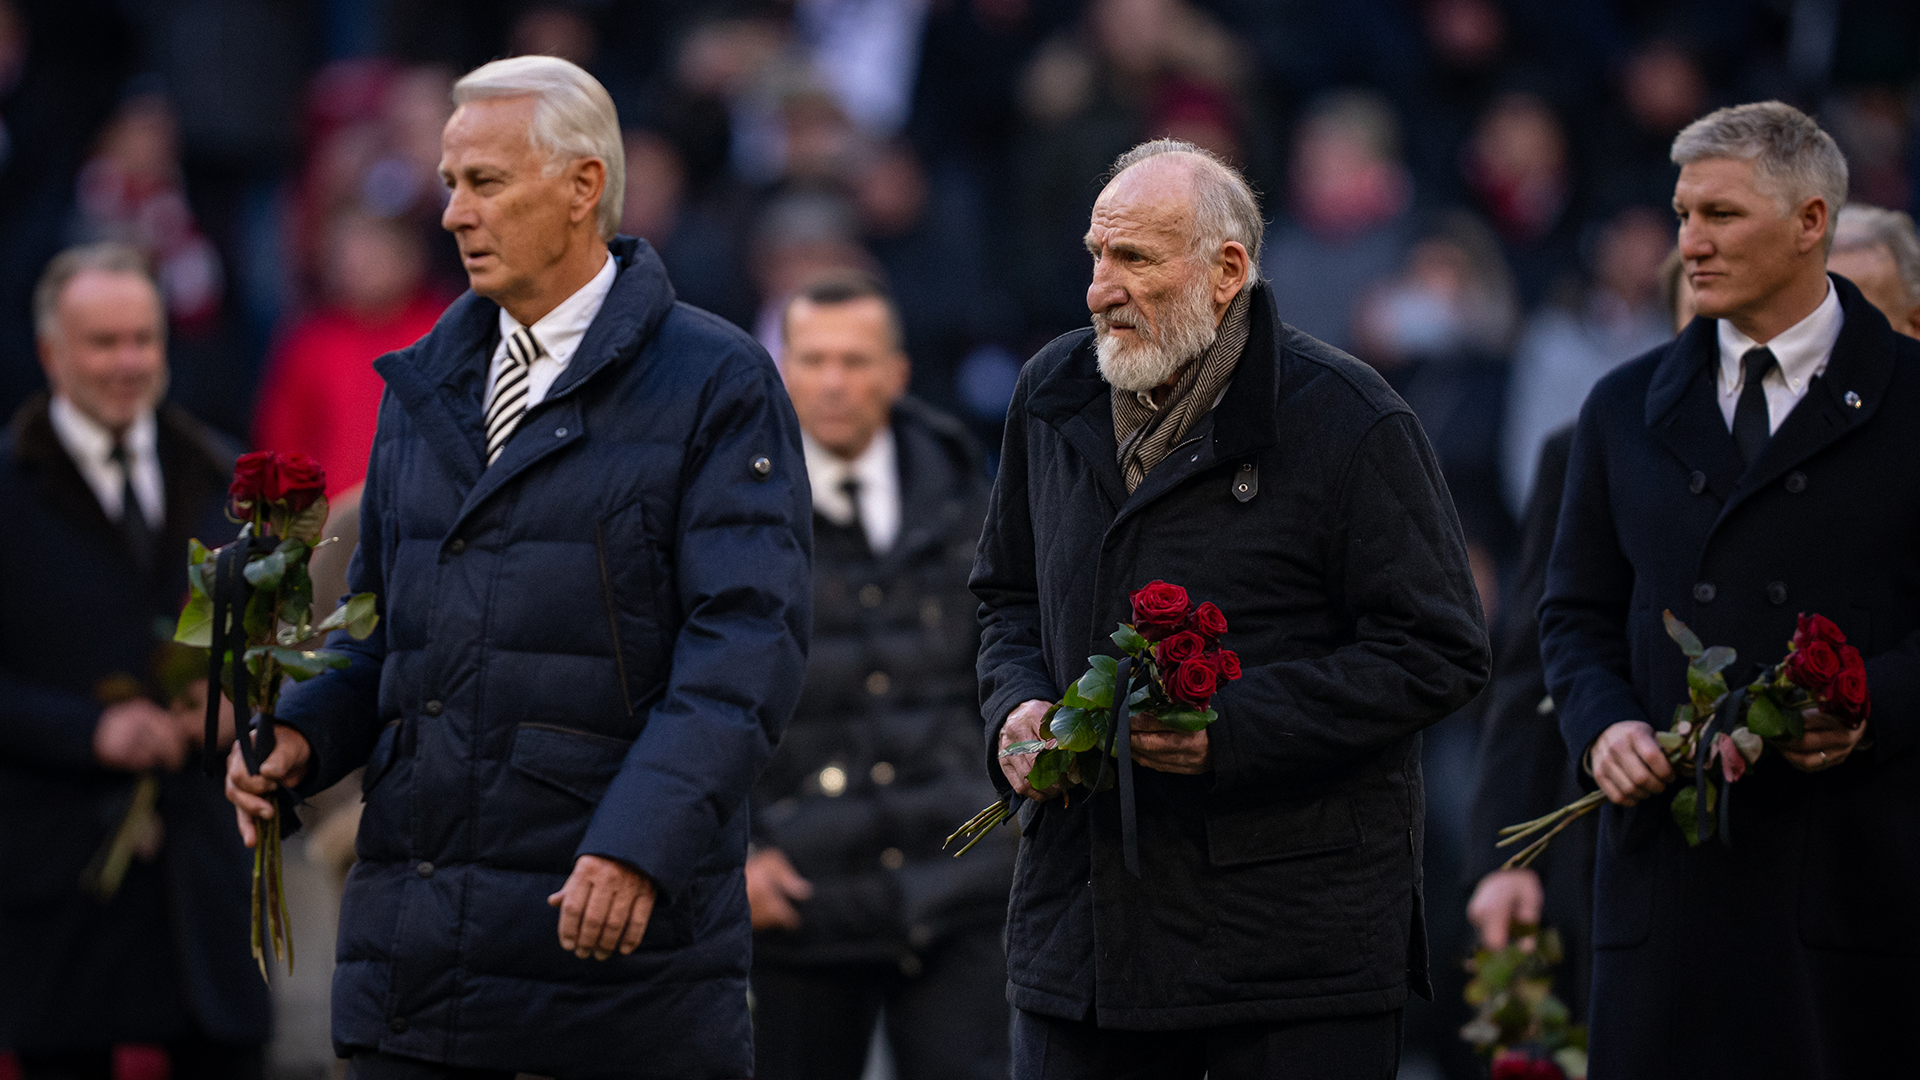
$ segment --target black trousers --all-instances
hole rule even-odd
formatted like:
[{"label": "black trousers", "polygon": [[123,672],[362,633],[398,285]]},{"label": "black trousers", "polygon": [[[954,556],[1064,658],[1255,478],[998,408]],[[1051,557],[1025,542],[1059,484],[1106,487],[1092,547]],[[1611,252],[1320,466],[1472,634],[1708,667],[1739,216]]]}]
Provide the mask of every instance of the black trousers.
[{"label": "black trousers", "polygon": [[921,971],[909,976],[891,964],[796,968],[757,965],[753,971],[756,1080],[859,1080],[877,1019],[884,1008],[887,1035],[899,1080],[1004,1080],[1008,1075],[1009,1009],[1005,1001],[1006,970],[999,926],[965,932],[921,955]]},{"label": "black trousers", "polygon": [[1393,1080],[1398,1070],[1402,1032],[1402,1011],[1285,1023],[1236,1025],[1179,1031],[1124,1031],[1099,1029],[1087,1021],[1066,1021],[1016,1009],[1013,1030],[1013,1080],[1245,1080]]},{"label": "black trousers", "polygon": [[348,1080],[512,1080],[517,1075],[510,1070],[469,1069],[382,1053],[375,1051],[356,1051],[352,1057]]},{"label": "black trousers", "polygon": [[[162,1043],[174,1080],[262,1080],[264,1072],[264,1048],[257,1044],[226,1044],[195,1035]],[[18,1054],[23,1080],[111,1080],[113,1073],[113,1050],[103,1047],[76,1051],[23,1051]]]}]

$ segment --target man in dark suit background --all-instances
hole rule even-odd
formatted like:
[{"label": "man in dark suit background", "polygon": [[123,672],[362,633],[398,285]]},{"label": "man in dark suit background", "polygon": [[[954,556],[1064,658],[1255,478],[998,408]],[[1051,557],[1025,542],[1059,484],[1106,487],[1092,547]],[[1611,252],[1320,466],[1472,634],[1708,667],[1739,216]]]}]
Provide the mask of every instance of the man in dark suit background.
[{"label": "man in dark suit background", "polygon": [[[116,1045],[160,1044],[176,1077],[258,1077],[269,1024],[267,991],[248,952],[248,860],[219,786],[190,768],[200,715],[189,700],[162,704],[182,688],[161,686],[154,659],[184,598],[187,539],[214,540],[232,531],[222,512],[233,456],[210,431],[175,406],[160,404],[167,382],[162,301],[142,255],[122,245],[104,244],[68,250],[49,264],[35,296],[39,351],[51,390],[22,407],[0,445],[0,585],[8,616],[0,621],[0,1001],[0,1048],[17,1051],[26,1077],[107,1077]],[[141,831],[126,875],[104,900],[95,861],[126,815],[141,775],[158,777],[157,826]],[[185,687],[184,700],[204,694],[205,681]]]},{"label": "man in dark suit background", "polygon": [[[1592,1077],[1871,1075],[1902,1048],[1902,1029],[1920,1002],[1909,968],[1920,943],[1911,914],[1920,906],[1920,788],[1912,719],[1920,701],[1920,469],[1912,444],[1920,413],[1920,343],[1898,335],[1850,282],[1824,272],[1833,218],[1847,191],[1847,167],[1832,139],[1798,110],[1773,102],[1716,111],[1677,136],[1679,246],[1700,314],[1677,339],[1605,376],[1587,400],[1575,438],[1541,612],[1542,654],[1568,748],[1613,803],[1603,811],[1595,876]],[[1832,617],[1865,656],[1874,703],[1871,722],[1853,731],[1815,713],[1803,737],[1773,745],[1732,792],[1730,837],[1688,848],[1669,809],[1678,777],[1653,739],[1686,695],[1685,658],[1662,631],[1663,609],[1688,622],[1704,641],[1737,649],[1736,681],[1782,656],[1800,611]]]}]

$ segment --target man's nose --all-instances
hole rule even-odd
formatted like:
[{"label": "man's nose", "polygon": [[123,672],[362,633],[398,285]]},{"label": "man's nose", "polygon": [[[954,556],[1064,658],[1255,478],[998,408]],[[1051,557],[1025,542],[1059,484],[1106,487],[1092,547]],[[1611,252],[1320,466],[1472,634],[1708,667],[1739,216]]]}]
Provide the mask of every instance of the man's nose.
[{"label": "man's nose", "polygon": [[1090,312],[1102,312],[1126,304],[1127,293],[1106,259],[1096,261],[1092,279],[1085,298]]},{"label": "man's nose", "polygon": [[1711,242],[1707,239],[1703,230],[1689,222],[1680,224],[1678,235],[1678,248],[1682,257],[1688,259],[1699,259],[1711,255],[1713,248]]},{"label": "man's nose", "polygon": [[470,227],[474,222],[470,196],[464,194],[459,187],[454,187],[442,216],[442,228],[452,233],[464,227]]}]

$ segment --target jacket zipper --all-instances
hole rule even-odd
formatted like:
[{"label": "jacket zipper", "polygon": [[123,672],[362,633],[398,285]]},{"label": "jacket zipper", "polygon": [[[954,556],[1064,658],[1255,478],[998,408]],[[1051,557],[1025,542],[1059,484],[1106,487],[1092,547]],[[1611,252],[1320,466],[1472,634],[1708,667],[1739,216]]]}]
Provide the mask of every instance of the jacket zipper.
[{"label": "jacket zipper", "polygon": [[603,594],[616,665],[616,672],[626,713],[630,717],[634,715],[634,711],[617,621],[614,599],[601,521],[595,520],[595,543]]}]

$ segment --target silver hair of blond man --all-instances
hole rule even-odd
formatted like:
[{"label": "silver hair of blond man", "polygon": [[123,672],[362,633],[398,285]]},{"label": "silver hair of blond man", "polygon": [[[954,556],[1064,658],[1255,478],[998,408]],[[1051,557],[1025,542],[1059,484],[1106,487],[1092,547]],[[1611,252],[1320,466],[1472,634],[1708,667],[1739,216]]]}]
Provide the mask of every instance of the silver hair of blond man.
[{"label": "silver hair of blond man", "polygon": [[[159,306],[164,313],[164,297],[150,257],[140,248],[122,242],[108,241],[67,248],[56,255],[42,272],[33,294],[34,331],[39,338],[52,338],[58,331],[57,310],[62,293],[71,282],[83,273],[98,272],[128,274],[142,278],[154,289]],[[161,332],[165,333],[165,321],[163,313]]]},{"label": "silver hair of blond man", "polygon": [[456,82],[451,95],[456,106],[489,99],[532,96],[536,101],[528,138],[534,147],[548,155],[547,176],[555,175],[571,161],[586,157],[599,160],[605,169],[605,185],[596,209],[596,224],[602,240],[611,240],[618,230],[623,207],[625,154],[615,105],[602,84],[579,66],[559,57],[532,55],[496,60],[474,69]]},{"label": "silver hair of blond man", "polygon": [[1755,167],[1756,185],[1780,203],[1782,215],[1788,214],[1812,196],[1824,199],[1830,213],[1825,245],[1831,251],[1837,221],[1850,185],[1847,161],[1832,137],[1804,112],[1776,100],[1722,108],[1688,125],[1676,136],[1669,155],[1674,164],[1682,166],[1717,157],[1751,161]]},{"label": "silver hair of blond man", "polygon": [[1167,154],[1185,154],[1197,159],[1193,173],[1196,234],[1193,238],[1193,252],[1211,257],[1227,241],[1239,242],[1249,254],[1248,285],[1260,282],[1260,254],[1264,225],[1257,196],[1242,174],[1215,154],[1189,141],[1169,138],[1146,141],[1119,155],[1105,177],[1108,184],[1132,167]]},{"label": "silver hair of blond man", "polygon": [[1920,240],[1913,218],[1905,212],[1861,204],[1852,204],[1842,210],[1836,227],[1835,246],[1841,250],[1884,246],[1894,261],[1909,304],[1920,304]]}]

